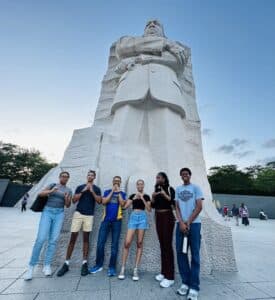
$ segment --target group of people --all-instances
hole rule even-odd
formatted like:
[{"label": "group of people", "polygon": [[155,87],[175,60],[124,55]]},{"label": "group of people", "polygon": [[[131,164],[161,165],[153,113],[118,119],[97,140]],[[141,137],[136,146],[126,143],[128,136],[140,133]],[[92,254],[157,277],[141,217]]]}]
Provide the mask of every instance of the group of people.
[{"label": "group of people", "polygon": [[[45,253],[43,271],[46,277],[52,274],[51,265],[61,230],[64,218],[64,207],[69,207],[71,203],[76,203],[76,209],[73,215],[71,225],[71,234],[64,263],[57,273],[59,277],[64,275],[70,270],[70,261],[79,232],[83,231],[83,258],[80,275],[85,276],[90,273],[94,274],[103,270],[105,244],[110,232],[112,236],[110,259],[107,276],[117,276],[116,268],[123,214],[123,209],[132,208],[128,221],[128,227],[124,242],[120,272],[118,274],[118,279],[125,279],[125,271],[128,254],[135,235],[137,243],[136,256],[132,279],[136,282],[139,278],[138,268],[142,257],[144,234],[149,229],[148,216],[153,207],[155,211],[156,229],[160,247],[161,258],[160,273],[154,277],[164,289],[174,284],[175,271],[174,266],[173,235],[175,223],[177,219],[176,238],[176,249],[178,266],[182,281],[177,293],[181,295],[187,295],[188,299],[193,300],[197,299],[200,287],[200,256],[201,226],[200,213],[202,209],[203,196],[200,187],[190,182],[191,170],[187,168],[181,168],[180,173],[183,184],[174,189],[170,184],[166,173],[160,171],[157,175],[153,195],[149,195],[144,192],[145,185],[144,180],[140,179],[136,182],[136,192],[128,196],[121,189],[121,176],[114,176],[112,183],[112,187],[104,191],[103,196],[100,188],[94,184],[96,172],[92,170],[88,172],[86,182],[76,188],[75,193],[67,186],[70,174],[65,171],[60,173],[59,182],[50,184],[40,192],[38,196],[49,197],[42,213],[36,240],[34,244],[27,272],[25,274],[25,280],[31,280],[34,267],[38,262],[42,246],[48,241]],[[92,268],[88,268],[89,242],[89,237],[93,227],[95,203],[103,205],[104,211],[98,234],[95,264]],[[191,262],[188,255],[189,247],[191,254]]]},{"label": "group of people", "polygon": [[239,208],[234,203],[230,212],[229,209],[227,205],[226,204],[223,208],[223,214],[225,221],[228,220],[230,220],[230,216],[234,218],[236,222],[236,225],[239,226],[239,218],[241,218],[242,222],[243,225],[248,226],[249,224],[249,212],[247,206],[243,203],[242,202]]}]

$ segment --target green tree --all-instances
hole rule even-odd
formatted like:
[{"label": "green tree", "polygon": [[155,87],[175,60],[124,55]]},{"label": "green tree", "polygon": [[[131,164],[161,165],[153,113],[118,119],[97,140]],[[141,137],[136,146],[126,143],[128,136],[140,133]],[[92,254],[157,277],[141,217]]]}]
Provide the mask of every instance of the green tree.
[{"label": "green tree", "polygon": [[255,184],[256,189],[264,194],[266,194],[275,195],[275,169],[268,167],[266,167],[259,172],[254,184]]},{"label": "green tree", "polygon": [[220,167],[214,167],[210,168],[210,173],[208,177],[209,182],[211,186],[212,191],[216,193],[220,193],[245,194],[252,191],[253,187],[253,180],[249,174],[238,169],[236,165],[225,165]]},{"label": "green tree", "polygon": [[0,142],[0,178],[5,178],[9,179],[14,182],[20,182],[26,184],[33,184],[40,180],[50,169],[57,165],[54,163],[50,163],[44,158],[42,156],[40,152],[34,149],[26,149],[13,144]]},{"label": "green tree", "polygon": [[212,192],[217,193],[235,194],[258,195],[275,195],[275,170],[272,166],[268,165],[266,166],[256,165],[245,168],[243,171],[238,169],[236,165],[227,165],[219,167],[214,167],[210,168],[209,173],[208,179],[211,186]]},{"label": "green tree", "polygon": [[257,178],[257,177],[259,173],[264,167],[260,165],[252,165],[254,166],[250,166],[246,168],[245,167],[245,172],[253,179]]}]

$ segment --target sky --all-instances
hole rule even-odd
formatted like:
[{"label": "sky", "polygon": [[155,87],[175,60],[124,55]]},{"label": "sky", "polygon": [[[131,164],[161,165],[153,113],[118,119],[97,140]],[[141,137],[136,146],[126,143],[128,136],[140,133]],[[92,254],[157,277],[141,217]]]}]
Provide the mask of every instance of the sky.
[{"label": "sky", "polygon": [[70,140],[74,129],[91,126],[100,92],[101,82],[107,67],[109,48],[113,42],[123,35],[142,35],[146,21],[152,18],[157,18],[163,23],[166,35],[169,39],[179,41],[191,48],[197,103],[201,120],[204,154],[207,167],[229,164],[236,164],[242,168],[256,164],[262,164],[275,159],[275,1],[271,0],[199,0],[142,0],[136,1],[46,0],[0,0],[0,140],[25,147],[38,149],[50,162],[59,162]]}]

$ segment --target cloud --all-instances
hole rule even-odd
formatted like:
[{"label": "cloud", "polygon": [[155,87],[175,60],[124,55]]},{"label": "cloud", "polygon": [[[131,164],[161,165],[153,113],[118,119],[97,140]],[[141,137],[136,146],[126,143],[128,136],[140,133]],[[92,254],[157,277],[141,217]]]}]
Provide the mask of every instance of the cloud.
[{"label": "cloud", "polygon": [[264,148],[275,148],[275,139],[269,139],[271,140],[267,140],[263,145]]},{"label": "cloud", "polygon": [[267,163],[275,161],[275,156],[271,156],[273,157],[268,157],[258,160],[257,161],[258,164],[266,165]]},{"label": "cloud", "polygon": [[253,153],[253,151],[249,150],[244,151],[240,151],[243,147],[244,146],[248,144],[248,142],[246,139],[234,138],[229,144],[225,144],[220,146],[216,151],[219,152],[226,154],[232,154],[236,157],[241,158],[245,157]]},{"label": "cloud", "polygon": [[227,154],[232,153],[234,150],[234,146],[230,145],[224,145],[220,146],[217,150],[217,152],[219,152]]},{"label": "cloud", "polygon": [[202,131],[202,135],[207,136],[211,135],[212,131],[212,129],[206,128],[205,127]]},{"label": "cloud", "polygon": [[248,150],[247,151],[239,152],[235,152],[234,155],[235,157],[240,158],[240,159],[248,156],[254,153],[254,151]]},{"label": "cloud", "polygon": [[248,142],[246,139],[242,139],[236,138],[232,140],[230,144],[235,146],[237,147],[246,145]]}]

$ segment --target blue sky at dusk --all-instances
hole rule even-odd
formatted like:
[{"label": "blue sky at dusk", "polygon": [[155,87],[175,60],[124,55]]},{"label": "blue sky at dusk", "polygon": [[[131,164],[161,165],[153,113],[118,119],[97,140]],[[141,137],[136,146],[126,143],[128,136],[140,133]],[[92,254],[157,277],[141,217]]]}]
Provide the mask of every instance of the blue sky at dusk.
[{"label": "blue sky at dusk", "polygon": [[0,140],[38,149],[51,161],[59,161],[70,140],[73,130],[91,125],[99,96],[102,79],[106,70],[110,45],[123,35],[141,35],[148,19],[157,18],[163,23],[166,35],[171,39],[180,41],[190,47],[192,51],[193,74],[195,78],[197,102],[202,123],[204,152],[207,167],[225,164],[236,164],[242,167],[275,159],[275,1],[271,0],[260,1],[252,0],[215,0],[127,1],[78,1],[62,0],[56,1],[0,0],[0,102],[1,106],[0,129]]}]

